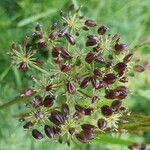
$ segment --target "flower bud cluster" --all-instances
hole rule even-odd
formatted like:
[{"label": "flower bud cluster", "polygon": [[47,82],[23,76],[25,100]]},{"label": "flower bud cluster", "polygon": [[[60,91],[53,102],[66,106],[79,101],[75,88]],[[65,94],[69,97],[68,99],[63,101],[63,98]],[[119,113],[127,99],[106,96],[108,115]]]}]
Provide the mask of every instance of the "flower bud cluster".
[{"label": "flower bud cluster", "polygon": [[[98,131],[103,133],[117,131],[122,115],[128,113],[123,103],[130,92],[127,86],[130,75],[134,70],[141,73],[145,69],[140,65],[134,65],[133,60],[133,53],[129,52],[128,45],[123,43],[117,34],[113,35],[109,34],[108,28],[104,26],[99,26],[94,19],[84,19],[84,17],[79,15],[79,9],[76,9],[74,5],[70,5],[69,17],[67,19],[62,11],[60,15],[63,22],[63,25],[60,29],[56,23],[52,25],[46,37],[43,32],[40,25],[35,26],[35,30],[31,36],[20,49],[22,50],[20,52],[17,46],[13,42],[9,55],[11,56],[13,65],[16,65],[21,72],[28,73],[28,72],[33,73],[32,79],[35,83],[32,89],[26,90],[23,96],[33,96],[33,100],[26,104],[30,112],[23,116],[24,123],[23,128],[27,130],[31,130],[32,135],[35,139],[42,140],[44,137],[56,139],[61,143],[66,142],[69,146],[72,140],[77,140],[83,143],[86,143],[95,138]],[[43,59],[40,54],[44,54],[48,53],[49,57],[47,59]],[[36,79],[35,69],[37,73],[37,76],[41,70],[41,79]]]}]

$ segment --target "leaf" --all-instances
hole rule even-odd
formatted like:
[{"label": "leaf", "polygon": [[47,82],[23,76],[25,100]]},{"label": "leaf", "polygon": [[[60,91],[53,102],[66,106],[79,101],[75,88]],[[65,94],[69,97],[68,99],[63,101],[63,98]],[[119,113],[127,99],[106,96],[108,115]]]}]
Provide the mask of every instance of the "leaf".
[{"label": "leaf", "polygon": [[150,89],[146,89],[148,90],[138,90],[139,95],[145,98],[150,100]]},{"label": "leaf", "polygon": [[102,136],[100,136],[96,139],[92,141],[98,142],[111,144],[128,146],[129,145],[135,143],[135,141],[125,140],[126,139],[117,138],[110,136],[100,135]]},{"label": "leaf", "polygon": [[31,16],[20,21],[17,25],[19,27],[21,27],[33,22],[37,21],[38,20],[51,14],[56,12],[56,9],[52,9],[50,10],[49,10],[45,12],[32,16]]}]

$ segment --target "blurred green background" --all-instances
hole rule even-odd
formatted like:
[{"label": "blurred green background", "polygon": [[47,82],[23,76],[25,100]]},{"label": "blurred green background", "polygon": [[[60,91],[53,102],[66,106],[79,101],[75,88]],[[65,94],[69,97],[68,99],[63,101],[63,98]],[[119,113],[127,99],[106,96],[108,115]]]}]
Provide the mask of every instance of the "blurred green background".
[{"label": "blurred green background", "polygon": [[[111,32],[120,34],[124,40],[128,43],[130,47],[145,41],[150,41],[150,0],[71,0],[4,0],[0,0],[0,104],[7,102],[17,96],[19,92],[23,90],[27,86],[26,81],[22,75],[15,69],[10,69],[10,60],[6,54],[9,50],[9,47],[12,41],[19,42],[23,39],[24,36],[29,34],[34,30],[34,26],[38,21],[45,28],[49,27],[51,23],[59,21],[59,10],[67,10],[69,4],[74,3],[79,6],[83,6],[81,12],[88,18],[95,18],[99,24],[108,26]],[[0,112],[0,150],[52,150],[64,150],[68,149],[81,150],[127,150],[127,147],[118,140],[114,140],[116,136],[110,138],[106,138],[90,144],[84,145],[73,145],[69,148],[65,145],[61,145],[56,142],[48,140],[36,141],[32,138],[30,134],[23,131],[21,124],[17,122],[13,115],[22,111],[22,105],[16,105]],[[150,45],[143,48],[135,50],[138,56],[140,56],[147,69],[145,73],[137,75],[132,80],[129,86],[130,86],[132,95],[127,99],[126,104],[132,112],[143,114],[150,114],[150,78],[149,74],[150,64]],[[150,133],[140,133],[137,135],[131,135],[125,134],[118,137],[125,140],[131,140],[137,142],[143,142],[150,143]]]}]

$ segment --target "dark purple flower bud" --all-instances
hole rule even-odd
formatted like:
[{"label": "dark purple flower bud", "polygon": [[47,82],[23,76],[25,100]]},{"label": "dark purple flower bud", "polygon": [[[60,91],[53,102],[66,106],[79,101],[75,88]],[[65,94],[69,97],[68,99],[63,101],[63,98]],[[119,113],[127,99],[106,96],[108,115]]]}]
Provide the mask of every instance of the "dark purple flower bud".
[{"label": "dark purple flower bud", "polygon": [[85,115],[93,115],[91,114],[95,111],[94,110],[93,108],[85,108],[84,111]]},{"label": "dark purple flower bud", "polygon": [[75,107],[76,111],[82,114],[84,114],[84,108],[81,106],[76,104]]},{"label": "dark purple flower bud", "polygon": [[84,132],[83,130],[83,133],[87,140],[91,140],[97,137],[96,136],[93,132]]},{"label": "dark purple flower bud", "polygon": [[72,127],[68,129],[69,132],[72,136],[75,132],[75,129],[76,128]]},{"label": "dark purple flower bud", "polygon": [[107,27],[103,26],[102,26],[100,27],[99,27],[97,32],[98,32],[99,35],[104,35],[107,31]]},{"label": "dark purple flower bud", "polygon": [[66,73],[71,71],[71,66],[68,64],[64,64],[66,65],[62,65],[60,69],[62,70],[60,71]]},{"label": "dark purple flower bud", "polygon": [[87,77],[83,79],[80,85],[80,88],[86,88],[88,86],[90,79],[91,78]]},{"label": "dark purple flower bud", "polygon": [[119,81],[123,83],[124,83],[128,82],[128,78],[126,77],[122,77]]},{"label": "dark purple flower bud", "polygon": [[75,94],[76,92],[76,88],[75,84],[71,81],[70,80],[67,84],[67,89],[70,94]]},{"label": "dark purple flower bud", "polygon": [[34,97],[33,102],[34,107],[37,108],[41,106],[42,104],[42,97],[38,95]]},{"label": "dark purple flower bud", "polygon": [[35,91],[34,93],[33,89],[26,89],[21,96],[29,96],[29,97],[34,95]]},{"label": "dark purple flower bud", "polygon": [[107,73],[103,79],[107,84],[111,84],[115,83],[115,82],[117,78],[113,73],[109,73],[108,75]]},{"label": "dark purple flower bud", "polygon": [[92,46],[98,44],[99,40],[99,38],[97,36],[93,35],[89,35],[87,41],[86,42],[86,46]]},{"label": "dark purple flower bud", "polygon": [[129,47],[125,44],[117,44],[119,43],[115,44],[115,48],[116,52],[120,53],[121,52],[122,52],[128,48]]},{"label": "dark purple flower bud", "polygon": [[100,99],[98,96],[94,96],[92,99],[92,104],[93,104],[97,103]]},{"label": "dark purple flower bud", "polygon": [[36,129],[33,129],[32,132],[32,136],[36,139],[40,140],[44,137],[42,133]]},{"label": "dark purple flower bud", "polygon": [[106,129],[107,125],[107,121],[104,119],[99,119],[97,123],[98,128],[102,130]]},{"label": "dark purple flower bud", "polygon": [[61,48],[55,47],[53,47],[52,50],[52,55],[53,57],[57,57],[60,56],[61,52]]},{"label": "dark purple flower bud", "polygon": [[35,31],[33,34],[33,36],[37,39],[41,39],[43,36],[41,31]]},{"label": "dark purple flower bud", "polygon": [[129,92],[128,88],[124,86],[119,86],[116,90],[118,93],[117,99],[120,100],[121,100],[126,98]]},{"label": "dark purple flower bud", "polygon": [[75,43],[75,38],[71,35],[67,33],[66,34],[66,38],[71,45],[74,45]]},{"label": "dark purple flower bud", "polygon": [[46,86],[45,90],[47,91],[51,91],[52,89],[52,84],[50,84]]},{"label": "dark purple flower bud", "polygon": [[118,92],[114,90],[108,90],[110,91],[106,91],[105,98],[110,99],[114,99],[118,96]]},{"label": "dark purple flower bud", "polygon": [[81,132],[75,135],[78,141],[80,141],[82,143],[87,143],[88,141],[86,137],[83,133],[84,132]]},{"label": "dark purple flower bud", "polygon": [[114,69],[116,69],[114,70],[120,74],[124,73],[127,69],[127,65],[125,63],[121,62],[120,62],[117,64],[116,64]]},{"label": "dark purple flower bud", "polygon": [[98,79],[95,77],[91,77],[91,81],[94,88],[97,89],[99,88],[99,83],[100,83]]},{"label": "dark purple flower bud", "polygon": [[126,63],[130,62],[133,57],[133,53],[131,53],[127,54],[123,59],[123,62]]},{"label": "dark purple flower bud", "polygon": [[66,26],[62,28],[59,32],[59,36],[62,37],[68,32],[68,27]]},{"label": "dark purple flower bud", "polygon": [[101,64],[106,62],[105,61],[105,60],[102,56],[98,55],[100,56],[96,56],[95,61]]},{"label": "dark purple flower bud", "polygon": [[86,62],[90,64],[91,63],[95,60],[96,56],[97,55],[93,52],[89,52],[86,57],[85,60]]},{"label": "dark purple flower bud", "polygon": [[28,68],[27,63],[23,62],[21,62],[19,66],[19,70],[24,73],[28,70]]},{"label": "dark purple flower bud", "polygon": [[54,136],[54,132],[53,128],[48,125],[45,125],[44,128],[45,133],[49,138],[53,138]]},{"label": "dark purple flower bud", "polygon": [[118,110],[122,105],[122,101],[116,100],[112,102],[111,107],[116,110]]},{"label": "dark purple flower bud", "polygon": [[33,127],[33,123],[32,122],[28,122],[22,127],[25,129],[32,129]]},{"label": "dark purple flower bud", "polygon": [[81,127],[84,131],[85,132],[91,132],[95,130],[97,128],[93,125],[89,124],[82,124]]},{"label": "dark purple flower bud", "polygon": [[88,27],[92,27],[96,26],[96,21],[91,19],[89,19],[85,21],[85,25]]},{"label": "dark purple flower bud", "polygon": [[70,112],[69,107],[67,104],[62,104],[61,109],[61,111],[65,117],[69,115]]},{"label": "dark purple flower bud", "polygon": [[68,60],[72,58],[71,54],[66,50],[68,49],[62,48],[61,49],[61,55],[64,59]]},{"label": "dark purple flower bud", "polygon": [[134,68],[136,72],[144,72],[145,70],[145,68],[143,66],[139,65],[135,65],[135,68]]},{"label": "dark purple flower bud", "polygon": [[101,112],[104,116],[108,117],[112,115],[113,113],[113,111],[111,107],[107,105],[105,105],[101,107]]},{"label": "dark purple flower bud", "polygon": [[44,107],[51,107],[54,103],[55,97],[48,95],[47,95],[44,100],[43,103]]},{"label": "dark purple flower bud", "polygon": [[52,113],[51,111],[51,117],[50,115],[49,120],[55,124],[56,125],[60,125],[65,124],[65,118],[63,114],[61,112],[57,111],[53,111]]},{"label": "dark purple flower bud", "polygon": [[54,31],[49,34],[49,39],[54,40],[58,37],[59,33]]},{"label": "dark purple flower bud", "polygon": [[94,75],[98,77],[102,77],[103,74],[101,70],[99,69],[94,69],[93,74],[94,72]]},{"label": "dark purple flower bud", "polygon": [[38,48],[40,49],[44,49],[48,46],[47,45],[46,41],[42,40],[38,42]]}]

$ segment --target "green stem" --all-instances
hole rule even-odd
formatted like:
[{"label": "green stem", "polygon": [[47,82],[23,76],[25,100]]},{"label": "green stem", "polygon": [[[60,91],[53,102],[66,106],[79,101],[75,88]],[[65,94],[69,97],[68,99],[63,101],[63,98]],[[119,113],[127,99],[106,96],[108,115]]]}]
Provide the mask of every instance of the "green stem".
[{"label": "green stem", "polygon": [[16,104],[25,102],[31,99],[32,96],[27,96],[29,97],[25,96],[21,97],[22,96],[19,96],[14,99],[8,102],[1,105],[0,106],[0,110],[2,110]]},{"label": "green stem", "polygon": [[92,98],[91,96],[86,93],[82,92],[84,91],[78,90],[78,92],[87,97]]},{"label": "green stem", "polygon": [[30,64],[31,66],[45,74],[49,76],[51,75],[49,72],[41,68],[34,64]]},{"label": "green stem", "polygon": [[142,43],[133,47],[131,50],[137,49],[150,44],[150,41],[148,41],[143,43]]}]

